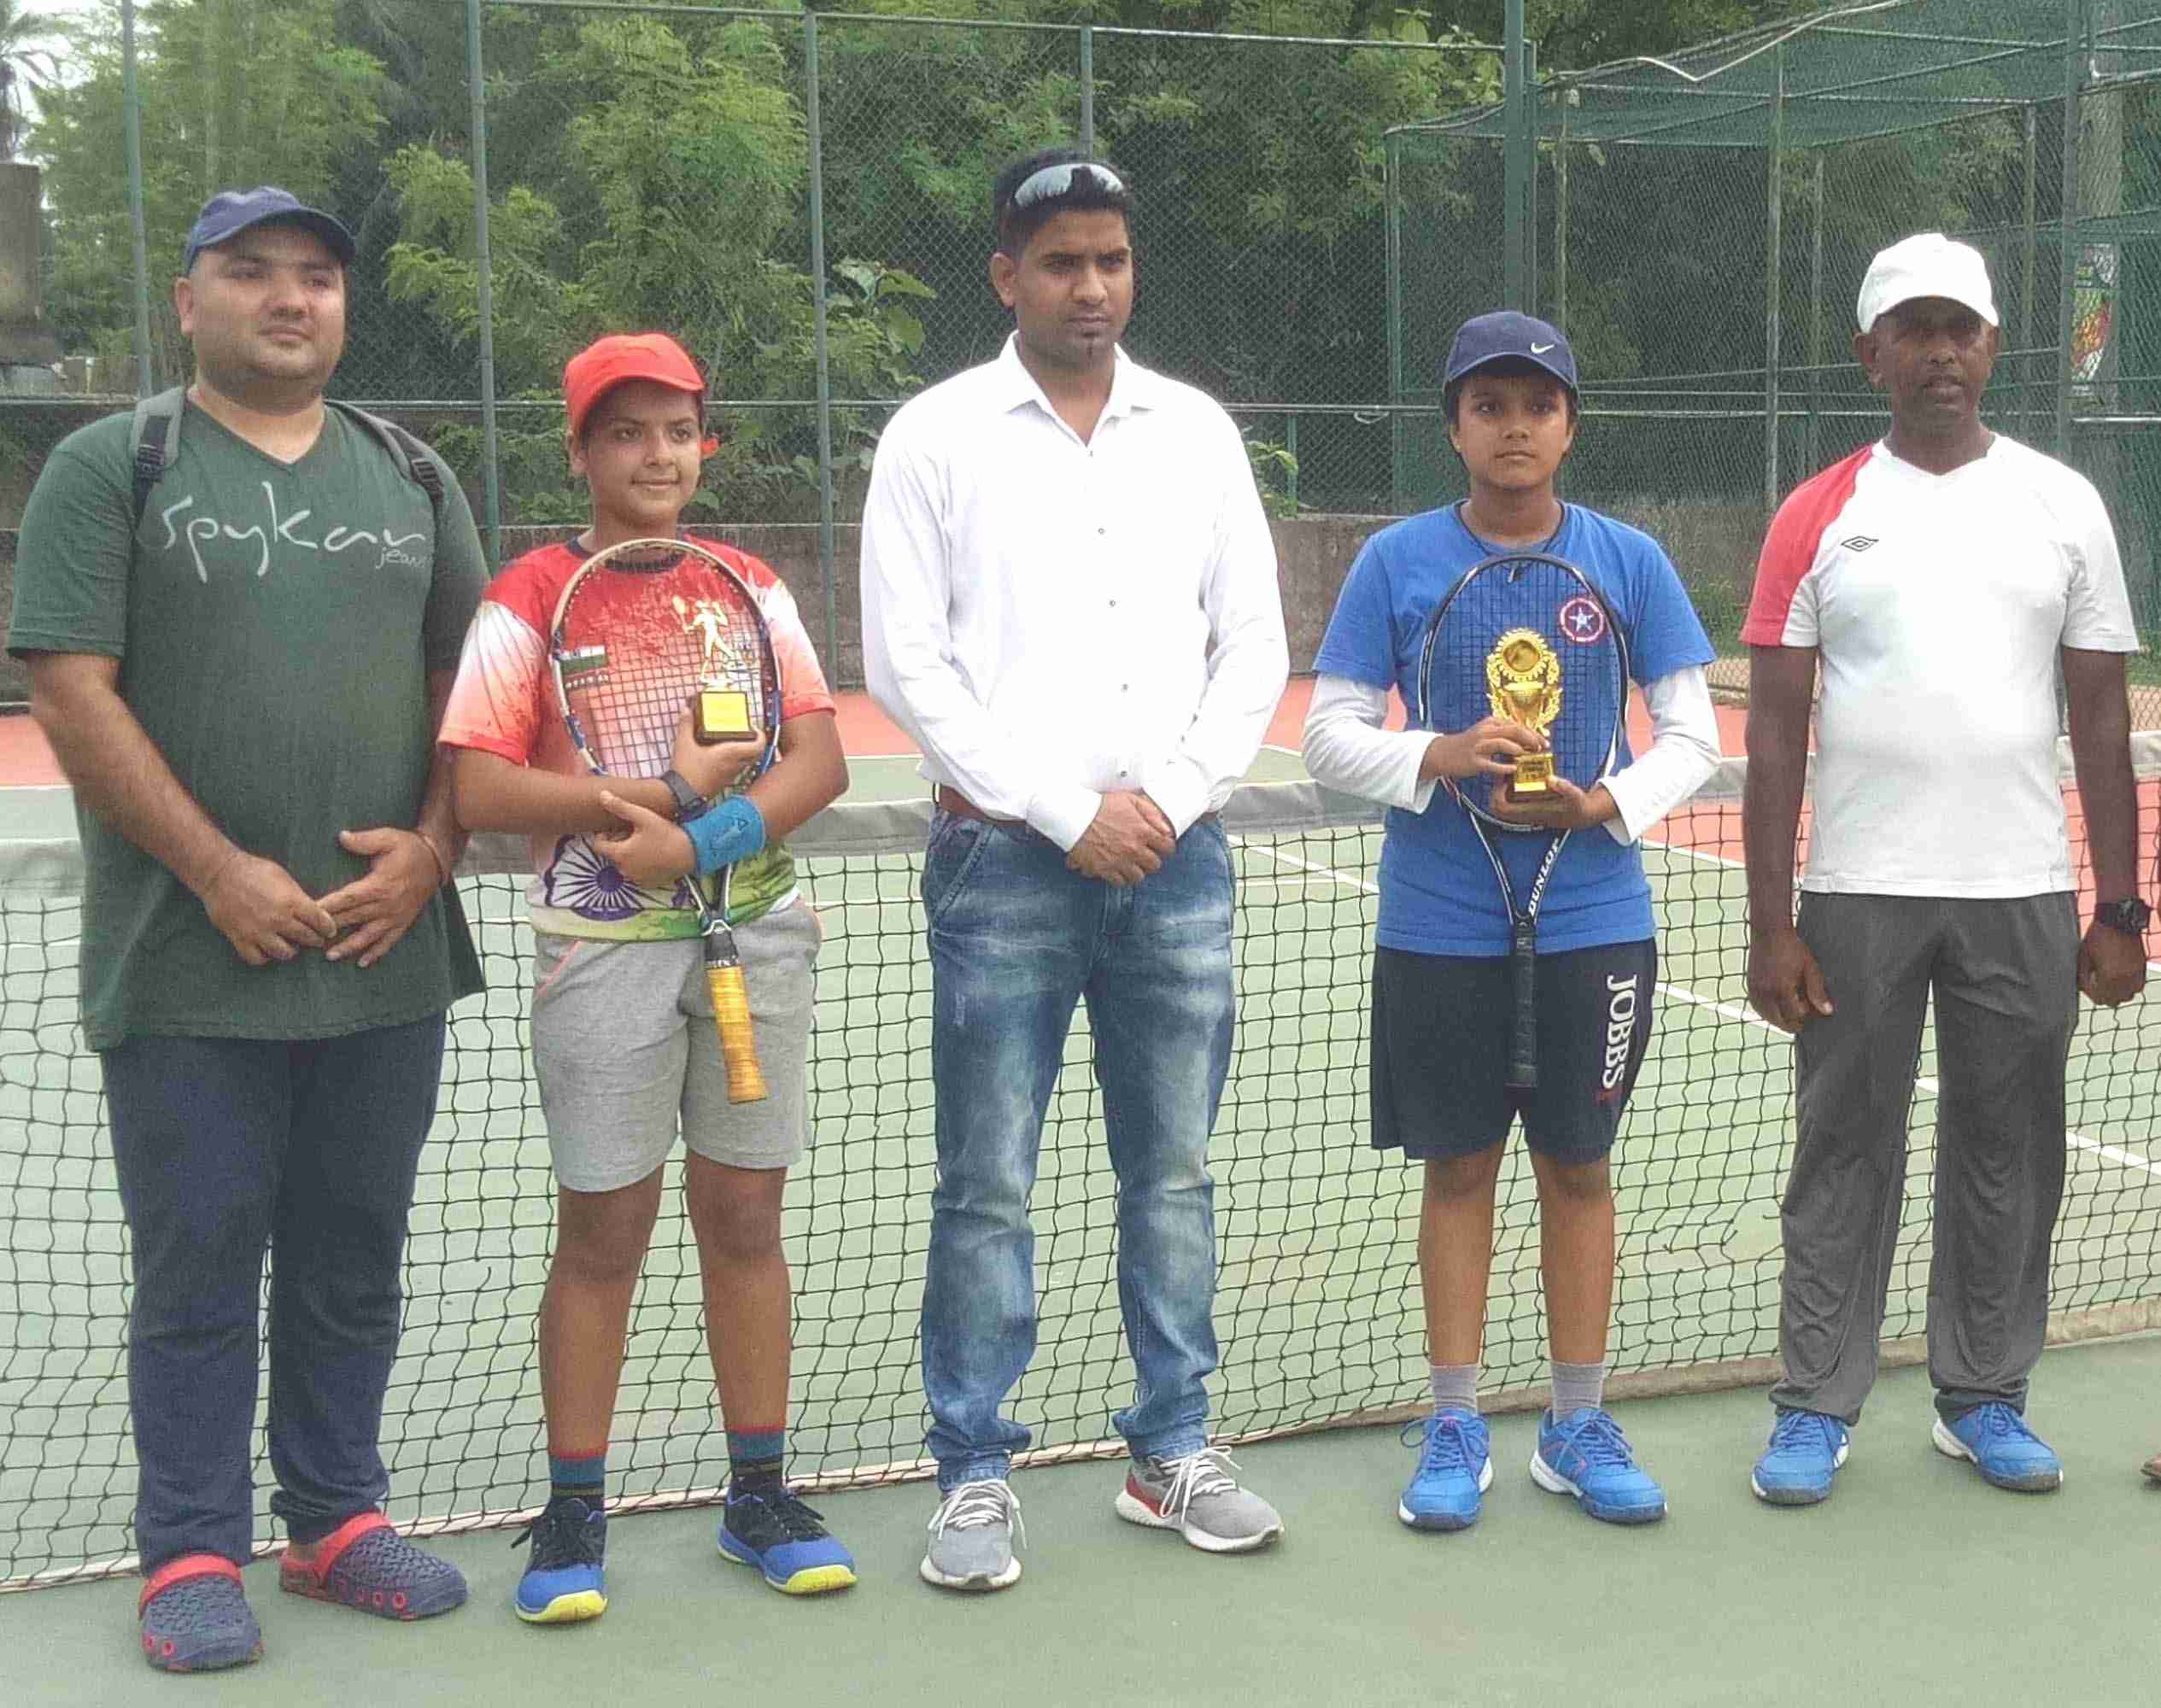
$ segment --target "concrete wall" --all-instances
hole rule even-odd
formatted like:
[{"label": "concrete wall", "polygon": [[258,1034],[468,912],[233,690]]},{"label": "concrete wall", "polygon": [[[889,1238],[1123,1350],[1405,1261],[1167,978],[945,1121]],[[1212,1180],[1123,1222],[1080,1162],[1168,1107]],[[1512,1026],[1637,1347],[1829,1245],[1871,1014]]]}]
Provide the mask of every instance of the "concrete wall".
[{"label": "concrete wall", "polygon": [[[812,524],[745,525],[705,530],[771,564],[790,588],[831,679],[840,687],[859,687],[863,681],[858,570],[860,529],[852,525],[836,529],[834,609],[839,646],[829,656],[825,636],[825,605],[819,566],[819,529]],[[1293,670],[1308,671],[1344,575],[1361,542],[1388,518],[1324,517],[1274,522]],[[11,608],[17,531],[0,528],[0,612]],[[562,535],[560,529],[505,527],[503,546],[506,559]],[[27,693],[20,667],[12,658],[0,658],[0,704],[20,702]]]},{"label": "concrete wall", "polygon": [[32,165],[0,161],[0,390],[49,391],[56,388],[56,377],[44,368],[58,358],[58,346],[40,322],[40,172]]}]

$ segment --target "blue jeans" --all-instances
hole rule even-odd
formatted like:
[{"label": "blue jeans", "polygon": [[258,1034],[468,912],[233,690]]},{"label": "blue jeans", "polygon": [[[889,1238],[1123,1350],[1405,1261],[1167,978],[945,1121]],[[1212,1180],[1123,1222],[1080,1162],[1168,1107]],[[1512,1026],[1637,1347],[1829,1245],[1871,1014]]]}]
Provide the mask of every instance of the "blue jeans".
[{"label": "blue jeans", "polygon": [[1227,1068],[1233,1021],[1231,862],[1225,834],[1213,818],[1192,828],[1159,871],[1133,887],[1116,887],[1068,869],[1063,852],[1046,839],[940,812],[934,821],[922,880],[934,974],[933,1051],[938,1160],[922,1317],[923,1378],[941,1489],[1004,1475],[1031,1434],[1000,1410],[1034,1353],[1037,1319],[1028,1198],[1036,1174],[1043,1123],[1077,1000],[1086,999],[1110,1160],[1116,1173],[1119,1302],[1139,1380],[1133,1401],[1112,1420],[1137,1455],[1180,1455],[1205,1445],[1206,1378],[1218,1364],[1212,1313],[1216,1252],[1206,1152]]},{"label": "blue jeans", "polygon": [[269,1452],[278,1485],[271,1506],[296,1541],[313,1541],[383,1501],[389,1482],[378,1446],[382,1406],[397,1344],[401,1304],[400,1267],[420,1149],[434,1115],[445,1036],[440,1015],[417,1022],[309,1042],[162,1037],[132,1038],[102,1054],[115,1163],[133,1257],[127,1376],[140,1477],[135,1524],[143,1571],[197,1552],[247,1563],[253,1537],[252,1431],[256,1407],[263,1258],[271,1253]]}]

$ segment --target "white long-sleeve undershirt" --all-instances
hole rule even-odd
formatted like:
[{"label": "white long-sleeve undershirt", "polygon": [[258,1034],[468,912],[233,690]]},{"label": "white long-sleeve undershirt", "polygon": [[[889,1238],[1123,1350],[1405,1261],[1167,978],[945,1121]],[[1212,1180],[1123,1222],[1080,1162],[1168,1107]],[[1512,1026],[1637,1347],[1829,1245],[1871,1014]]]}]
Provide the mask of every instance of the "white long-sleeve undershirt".
[{"label": "white long-sleeve undershirt", "polygon": [[[1419,769],[1433,735],[1429,730],[1388,730],[1389,690],[1325,674],[1315,681],[1303,734],[1303,759],[1313,777],[1329,787],[1411,811],[1423,812],[1438,783],[1419,778]],[[1721,757],[1718,726],[1704,667],[1690,666],[1657,679],[1642,690],[1652,724],[1652,743],[1631,764],[1603,781],[1619,812],[1604,826],[1619,843],[1631,844],[1701,787]]]}]

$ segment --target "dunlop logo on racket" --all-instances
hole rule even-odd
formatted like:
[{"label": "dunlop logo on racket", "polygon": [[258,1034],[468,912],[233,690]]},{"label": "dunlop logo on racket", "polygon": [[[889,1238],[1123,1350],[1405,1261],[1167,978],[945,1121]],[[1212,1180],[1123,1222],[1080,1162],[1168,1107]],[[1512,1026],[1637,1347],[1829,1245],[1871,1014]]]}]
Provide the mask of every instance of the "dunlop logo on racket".
[{"label": "dunlop logo on racket", "polygon": [[[1516,722],[1544,738],[1561,711],[1562,676],[1561,660],[1543,634],[1533,629],[1517,628],[1502,634],[1487,658],[1485,667],[1490,703],[1494,715]],[[1549,751],[1519,755],[1507,793],[1511,801],[1538,800],[1550,795],[1555,759]]]}]

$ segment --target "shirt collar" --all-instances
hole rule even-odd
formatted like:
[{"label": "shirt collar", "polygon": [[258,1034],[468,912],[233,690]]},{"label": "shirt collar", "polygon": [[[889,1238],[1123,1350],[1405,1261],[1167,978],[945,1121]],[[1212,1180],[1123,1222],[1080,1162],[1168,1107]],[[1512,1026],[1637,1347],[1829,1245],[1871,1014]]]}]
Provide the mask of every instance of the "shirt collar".
[{"label": "shirt collar", "polygon": [[[1128,357],[1121,346],[1115,349],[1113,385],[1101,419],[1106,421],[1137,410],[1157,407],[1161,401],[1161,378]],[[1057,412],[1036,380],[1022,362],[1017,349],[1017,333],[1010,334],[993,366],[998,380],[997,398],[1001,410],[1008,412],[1032,402],[1056,420]]]}]

